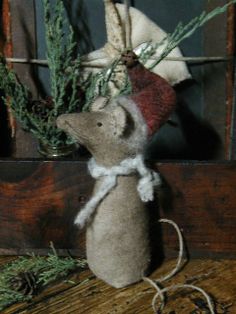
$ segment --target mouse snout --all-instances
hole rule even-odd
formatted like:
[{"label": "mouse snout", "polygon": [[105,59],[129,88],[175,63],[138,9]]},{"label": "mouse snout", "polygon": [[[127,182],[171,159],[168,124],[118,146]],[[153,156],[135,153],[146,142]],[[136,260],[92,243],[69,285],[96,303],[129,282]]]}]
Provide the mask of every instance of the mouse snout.
[{"label": "mouse snout", "polygon": [[58,128],[63,129],[65,126],[67,119],[66,120],[67,116],[66,114],[62,114],[64,115],[60,115],[56,120],[56,124]]}]

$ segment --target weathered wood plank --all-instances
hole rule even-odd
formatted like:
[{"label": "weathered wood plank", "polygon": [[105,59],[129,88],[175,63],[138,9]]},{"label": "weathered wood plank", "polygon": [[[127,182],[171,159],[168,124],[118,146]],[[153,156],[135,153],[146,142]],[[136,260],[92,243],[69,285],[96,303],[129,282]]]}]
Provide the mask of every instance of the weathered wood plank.
[{"label": "weathered wood plank", "polygon": [[[236,162],[232,163],[220,163],[172,164],[163,164],[158,167],[166,182],[166,190],[164,194],[164,201],[161,200],[161,215],[176,221],[182,229],[187,242],[188,247],[192,254],[196,255],[204,253],[203,256],[210,256],[222,253],[228,256],[235,256],[236,242],[235,230],[236,224],[235,206],[236,202],[236,196],[235,192],[236,182]],[[168,245],[173,246],[173,233],[168,231],[167,237],[168,241]]]},{"label": "weathered wood plank", "polygon": [[1,189],[0,196],[0,204],[1,219],[0,226],[0,246],[3,250],[3,252],[8,254],[20,248],[26,250],[33,248],[40,249],[48,247],[49,241],[53,241],[55,246],[61,249],[66,249],[79,248],[80,244],[77,243],[78,235],[77,229],[73,226],[73,221],[76,214],[90,192],[92,187],[91,180],[87,174],[86,164],[80,162],[76,163],[64,162],[32,162],[3,162],[0,166]]},{"label": "weathered wood plank", "polygon": [[[81,274],[72,277],[76,285],[71,285],[60,283],[47,289],[30,304],[27,303],[14,305],[1,313],[4,314],[11,314],[15,313],[22,314],[39,314],[44,313],[67,314],[71,313],[98,314],[135,314],[133,313],[146,314],[153,313],[151,306],[151,302],[155,292],[154,288],[143,282],[121,289],[114,289],[91,275],[90,271],[86,271]],[[217,261],[207,260],[193,260],[177,275],[172,279],[163,285],[166,286],[183,283],[194,284],[202,288],[213,297],[216,302],[217,313],[236,313],[235,297],[236,293],[236,261],[228,260]],[[179,290],[174,293],[169,293],[167,305],[163,313],[176,313],[187,314],[195,312],[198,313],[207,313],[203,297],[198,293],[194,293],[190,290]],[[174,267],[175,261],[171,260],[166,262],[157,270],[152,274],[151,278],[156,279],[170,271]],[[79,283],[87,278],[88,281]]]},{"label": "weathered wood plank", "polygon": [[[73,224],[74,218],[78,211],[90,197],[93,185],[93,179],[89,176],[85,161],[0,161],[0,254],[17,254],[31,251],[46,253],[50,241],[54,242],[55,247],[59,249],[68,249],[79,255],[84,253],[84,234],[78,231]],[[157,222],[159,217],[166,217],[177,222],[182,229],[186,239],[189,250],[192,256],[207,256],[236,257],[236,238],[235,234],[236,220],[236,213],[235,209],[236,199],[235,187],[236,183],[236,162],[223,162],[221,163],[158,163],[157,167],[163,178],[163,185],[159,195],[159,207],[157,201],[150,205],[150,214],[154,223],[152,227],[153,246],[160,252],[162,246],[175,251],[177,247],[176,235],[169,226],[160,226]]]}]

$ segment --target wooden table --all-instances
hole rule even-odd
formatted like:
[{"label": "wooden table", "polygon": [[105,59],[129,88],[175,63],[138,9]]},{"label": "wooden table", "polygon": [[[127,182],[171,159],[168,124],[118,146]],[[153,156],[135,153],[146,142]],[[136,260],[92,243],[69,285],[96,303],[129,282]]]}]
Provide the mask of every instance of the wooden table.
[{"label": "wooden table", "polygon": [[[73,313],[78,314],[139,314],[152,314],[151,302],[155,291],[148,283],[142,282],[129,287],[117,290],[107,285],[93,275],[88,269],[79,274],[74,275],[70,278],[76,283],[72,284],[62,282],[53,285],[44,290],[39,296],[35,297],[32,303],[16,304],[2,312],[2,314],[48,314],[69,314]],[[216,300],[217,313],[222,314],[228,313],[232,314],[236,314],[236,260],[211,260],[191,260],[178,275],[164,284],[164,286],[182,283],[194,284],[202,288]],[[209,313],[206,309],[205,302],[199,293],[186,290],[180,290],[168,295],[168,301],[165,309],[162,313],[171,314],[204,314]],[[163,263],[161,267],[151,275],[151,278],[157,278],[169,271],[175,266],[175,260],[170,260]],[[0,265],[10,261],[14,257],[0,257]]]}]

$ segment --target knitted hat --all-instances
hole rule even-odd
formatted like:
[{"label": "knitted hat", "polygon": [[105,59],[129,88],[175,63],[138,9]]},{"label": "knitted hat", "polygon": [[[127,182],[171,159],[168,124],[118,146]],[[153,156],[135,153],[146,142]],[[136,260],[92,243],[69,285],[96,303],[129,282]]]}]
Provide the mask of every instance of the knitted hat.
[{"label": "knitted hat", "polygon": [[129,77],[131,81],[132,87],[132,94],[130,97],[136,104],[146,122],[148,129],[148,135],[151,136],[168,120],[171,114],[175,108],[176,100],[176,94],[174,90],[168,82],[157,74],[153,73],[147,69],[139,62],[137,57],[132,51],[128,51],[122,55],[122,62],[126,65]]}]

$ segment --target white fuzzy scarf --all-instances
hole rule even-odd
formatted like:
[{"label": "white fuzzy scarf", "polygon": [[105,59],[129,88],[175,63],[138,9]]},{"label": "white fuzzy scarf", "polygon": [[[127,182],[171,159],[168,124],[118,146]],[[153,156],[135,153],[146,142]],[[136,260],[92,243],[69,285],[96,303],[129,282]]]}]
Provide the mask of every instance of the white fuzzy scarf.
[{"label": "white fuzzy scarf", "polygon": [[161,182],[159,174],[148,168],[144,165],[143,155],[139,154],[134,158],[128,158],[122,161],[119,165],[108,168],[102,167],[104,166],[97,165],[94,158],[90,159],[88,163],[88,168],[90,173],[93,178],[97,179],[103,177],[103,180],[99,190],[97,192],[90,200],[85,206],[78,214],[75,220],[75,224],[82,228],[83,228],[92,215],[95,211],[98,205],[108,194],[117,184],[117,176],[125,176],[137,172],[141,177],[138,182],[137,189],[141,199],[144,202],[152,201],[154,197],[154,187],[159,186]]}]

